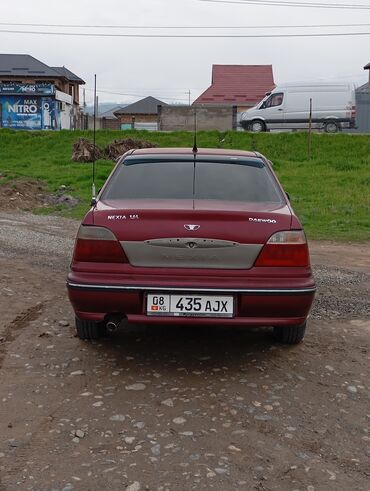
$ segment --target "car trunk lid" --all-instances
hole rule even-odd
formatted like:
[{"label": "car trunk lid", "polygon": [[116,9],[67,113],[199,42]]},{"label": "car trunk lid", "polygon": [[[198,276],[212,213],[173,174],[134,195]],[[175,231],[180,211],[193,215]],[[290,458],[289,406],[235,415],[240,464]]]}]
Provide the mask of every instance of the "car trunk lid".
[{"label": "car trunk lid", "polygon": [[287,205],[279,203],[249,203],[186,199],[182,200],[125,200],[100,201],[94,211],[94,225],[102,226],[110,229],[120,242],[130,263],[134,266],[143,267],[164,267],[237,269],[250,268],[254,263],[261,249],[274,232],[281,230],[289,230],[291,222],[291,212]]}]

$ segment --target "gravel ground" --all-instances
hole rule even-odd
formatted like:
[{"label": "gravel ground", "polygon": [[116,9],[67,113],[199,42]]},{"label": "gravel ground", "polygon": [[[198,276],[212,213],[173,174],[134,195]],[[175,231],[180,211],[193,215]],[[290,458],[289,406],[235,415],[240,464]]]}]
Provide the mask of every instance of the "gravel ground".
[{"label": "gravel ground", "polygon": [[370,315],[369,309],[370,269],[368,246],[363,244],[311,243],[311,250],[315,274],[319,289],[305,342],[293,348],[272,344],[270,331],[258,329],[126,327],[100,343],[82,342],[74,336],[72,311],[66,297],[65,278],[78,222],[54,217],[38,217],[24,213],[0,213],[0,490],[68,491],[75,490],[241,490],[289,490],[294,491],[369,490],[370,469],[369,354]]},{"label": "gravel ground", "polygon": [[313,269],[317,287],[317,293],[314,306],[311,313],[312,317],[318,319],[325,319],[362,318],[370,318],[370,278],[369,274],[337,268],[332,268],[322,265],[314,265]]},{"label": "gravel ground", "polygon": [[11,213],[0,212],[0,256],[13,258],[25,256],[29,260],[35,264],[51,266],[64,270],[70,259],[71,253],[73,249],[74,238],[80,224],[76,221],[53,216],[39,216],[21,212]]}]

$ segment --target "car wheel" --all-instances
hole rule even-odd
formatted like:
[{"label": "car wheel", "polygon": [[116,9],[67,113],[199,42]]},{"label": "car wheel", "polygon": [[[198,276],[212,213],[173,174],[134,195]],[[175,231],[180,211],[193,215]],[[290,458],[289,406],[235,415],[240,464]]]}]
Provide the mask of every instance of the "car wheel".
[{"label": "car wheel", "polygon": [[77,336],[81,339],[92,340],[96,340],[105,334],[106,330],[104,324],[100,322],[88,320],[81,319],[76,316],[75,321]]},{"label": "car wheel", "polygon": [[257,133],[266,131],[266,127],[264,123],[262,121],[258,120],[254,120],[249,124],[250,131]]},{"label": "car wheel", "polygon": [[325,123],[324,128],[325,132],[328,133],[337,133],[339,130],[339,126],[337,122],[333,121],[329,121]]},{"label": "car wheel", "polygon": [[282,326],[274,327],[273,333],[276,340],[284,344],[288,344],[292,345],[300,343],[303,339],[305,335],[306,327],[306,321],[302,324],[297,326],[293,326],[281,327]]}]

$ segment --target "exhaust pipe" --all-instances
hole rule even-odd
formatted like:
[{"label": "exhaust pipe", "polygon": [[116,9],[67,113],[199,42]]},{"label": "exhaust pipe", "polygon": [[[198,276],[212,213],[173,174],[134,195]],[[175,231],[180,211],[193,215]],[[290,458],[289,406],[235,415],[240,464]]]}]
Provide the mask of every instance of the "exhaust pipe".
[{"label": "exhaust pipe", "polygon": [[107,331],[111,333],[116,332],[122,320],[123,316],[118,314],[114,314],[109,317],[107,322],[106,325]]}]

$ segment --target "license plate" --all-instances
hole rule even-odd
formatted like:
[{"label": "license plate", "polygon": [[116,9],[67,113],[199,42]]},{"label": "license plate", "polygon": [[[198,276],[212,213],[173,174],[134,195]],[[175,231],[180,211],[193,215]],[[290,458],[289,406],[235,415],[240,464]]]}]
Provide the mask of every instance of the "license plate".
[{"label": "license plate", "polygon": [[234,300],[233,296],[222,296],[194,294],[155,294],[147,293],[147,315],[176,316],[189,316],[212,317],[233,317],[234,313]]}]

